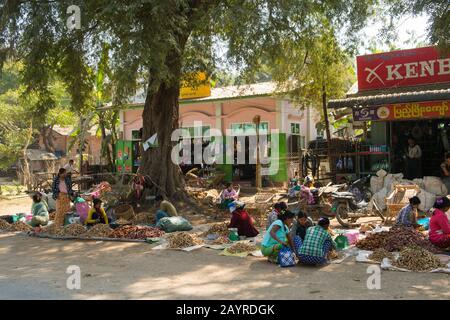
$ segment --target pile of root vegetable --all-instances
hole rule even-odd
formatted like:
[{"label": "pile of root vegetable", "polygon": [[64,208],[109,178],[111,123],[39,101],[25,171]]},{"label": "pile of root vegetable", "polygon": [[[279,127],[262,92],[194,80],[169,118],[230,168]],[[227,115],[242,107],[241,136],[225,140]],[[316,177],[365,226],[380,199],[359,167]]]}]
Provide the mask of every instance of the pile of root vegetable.
[{"label": "pile of root vegetable", "polygon": [[73,237],[77,237],[82,235],[86,232],[86,228],[83,225],[75,223],[73,224],[71,224],[67,225],[61,229],[60,230],[57,234],[57,236],[64,237],[70,236]]},{"label": "pile of root vegetable", "polygon": [[247,243],[238,242],[227,249],[228,252],[232,254],[247,252],[252,252],[258,250],[258,246],[257,248],[255,245]]},{"label": "pile of root vegetable", "polygon": [[11,224],[6,221],[7,220],[1,219],[0,220],[0,230],[8,230],[11,226]]},{"label": "pile of root vegetable", "polygon": [[13,232],[21,231],[22,232],[27,232],[32,230],[32,227],[29,225],[23,222],[19,221],[13,224],[11,224],[4,220],[5,219],[0,219],[0,230],[8,231]]},{"label": "pile of root vegetable", "polygon": [[392,264],[397,267],[419,272],[425,272],[433,270],[439,268],[445,268],[446,266],[442,264],[440,260],[430,252],[422,248],[415,246],[410,247],[406,247],[401,250],[399,258]]},{"label": "pile of root vegetable", "polygon": [[380,248],[384,249],[389,252],[399,251],[405,247],[414,245],[432,252],[439,252],[439,250],[428,241],[424,235],[413,229],[415,228],[393,226],[388,232],[373,233],[369,235],[364,239],[357,242],[356,246],[361,249],[373,251]]},{"label": "pile of root vegetable", "polygon": [[210,227],[208,231],[207,231],[200,235],[203,237],[209,236],[207,235],[211,234],[217,234],[220,236],[228,236],[229,232],[228,231],[228,223],[226,222],[221,222],[223,223],[218,223],[214,224]]},{"label": "pile of root vegetable", "polygon": [[141,212],[136,215],[133,221],[133,224],[153,224],[157,221],[156,220],[155,216],[147,212]]},{"label": "pile of root vegetable", "polygon": [[165,232],[157,228],[145,226],[134,226],[126,225],[118,228],[113,231],[110,235],[111,238],[134,239],[143,240],[147,238],[152,238],[161,237]]},{"label": "pile of root vegetable", "polygon": [[384,258],[389,258],[390,260],[394,260],[394,254],[382,248],[377,248],[370,256],[369,254],[369,259],[377,262],[381,262]]},{"label": "pile of root vegetable", "polygon": [[216,245],[220,245],[227,244],[231,243],[230,239],[226,236],[219,236],[218,238],[212,241],[212,244]]},{"label": "pile of root vegetable", "polygon": [[175,249],[181,249],[197,245],[203,244],[203,240],[199,239],[197,235],[185,232],[177,232],[172,234],[168,235],[167,239],[168,243],[168,248]]},{"label": "pile of root vegetable", "polygon": [[109,238],[111,234],[114,231],[108,225],[104,224],[97,224],[88,230],[83,236],[87,238]]}]

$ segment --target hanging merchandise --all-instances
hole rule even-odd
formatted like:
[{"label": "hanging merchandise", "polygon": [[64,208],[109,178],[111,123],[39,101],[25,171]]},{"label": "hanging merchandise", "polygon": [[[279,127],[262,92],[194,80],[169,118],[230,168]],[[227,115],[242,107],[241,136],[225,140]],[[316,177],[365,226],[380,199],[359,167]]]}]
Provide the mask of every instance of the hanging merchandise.
[{"label": "hanging merchandise", "polygon": [[336,169],[339,171],[342,171],[343,169],[343,163],[342,158],[339,158],[337,161],[336,165]]},{"label": "hanging merchandise", "polygon": [[343,159],[343,166],[344,172],[347,172],[348,170],[347,163],[347,159],[345,156]]},{"label": "hanging merchandise", "polygon": [[349,172],[353,172],[354,166],[353,167],[353,162],[351,157],[348,157],[347,164],[348,170]]},{"label": "hanging merchandise", "polygon": [[448,138],[447,131],[446,129],[442,129],[441,132],[440,131],[443,146],[446,151],[449,151],[450,149],[449,139]]}]

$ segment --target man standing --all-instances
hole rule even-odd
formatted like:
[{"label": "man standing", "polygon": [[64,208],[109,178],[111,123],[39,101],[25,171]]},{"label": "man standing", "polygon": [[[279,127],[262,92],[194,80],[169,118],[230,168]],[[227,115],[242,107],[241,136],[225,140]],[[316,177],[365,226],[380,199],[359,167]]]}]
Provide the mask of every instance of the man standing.
[{"label": "man standing", "polygon": [[77,173],[79,172],[75,169],[74,164],[74,160],[69,160],[69,162],[63,167],[66,171],[67,176],[71,177],[72,175],[72,173]]},{"label": "man standing", "polygon": [[408,146],[406,152],[406,179],[412,180],[416,178],[422,178],[421,161],[422,155],[422,151],[419,145],[415,141],[411,136],[408,140]]}]

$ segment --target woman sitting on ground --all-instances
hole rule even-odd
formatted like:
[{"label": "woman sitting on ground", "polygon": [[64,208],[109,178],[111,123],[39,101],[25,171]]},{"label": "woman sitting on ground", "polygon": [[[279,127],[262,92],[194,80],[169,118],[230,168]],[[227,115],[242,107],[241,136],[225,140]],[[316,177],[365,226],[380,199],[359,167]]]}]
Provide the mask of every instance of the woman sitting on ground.
[{"label": "woman sitting on ground", "polygon": [[38,192],[33,195],[32,200],[33,198],[33,202],[31,210],[33,216],[30,222],[31,227],[36,227],[45,226],[48,224],[49,218],[48,208],[46,203],[43,199],[42,201],[42,197],[41,193]]},{"label": "woman sitting on ground", "polygon": [[279,214],[283,211],[287,210],[287,204],[284,202],[279,202],[274,205],[273,210],[269,213],[267,221],[267,225],[266,229],[270,229],[269,228],[272,224],[274,222],[279,218]]},{"label": "woman sitting on ground", "polygon": [[283,246],[289,246],[292,250],[293,246],[292,241],[289,235],[289,228],[291,225],[295,216],[292,212],[288,211],[284,211],[279,215],[279,219],[272,223],[268,229],[263,239],[261,247],[261,251],[264,256],[268,257],[269,261],[276,263],[278,262],[278,255]]},{"label": "woman sitting on ground", "polygon": [[85,222],[86,226],[92,226],[100,223],[104,224],[108,224],[108,218],[106,214],[104,209],[102,207],[102,201],[99,199],[94,199],[93,202],[93,208],[89,211],[88,216]]},{"label": "woman sitting on ground", "polygon": [[306,213],[302,211],[300,211],[296,213],[296,218],[293,223],[292,226],[290,233],[291,234],[291,238],[294,239],[297,235],[300,239],[302,243],[303,242],[305,238],[307,229],[315,225],[312,219],[308,217]]},{"label": "woman sitting on ground", "polygon": [[437,199],[434,205],[434,209],[433,214],[430,220],[429,233],[429,238],[430,242],[436,246],[441,248],[445,248],[450,247],[450,224],[445,213],[450,209],[450,201],[447,197],[443,197]]},{"label": "woman sitting on ground", "polygon": [[400,226],[404,226],[418,228],[421,226],[417,223],[417,213],[418,207],[421,203],[420,199],[416,196],[413,197],[409,199],[409,204],[402,208],[399,212],[396,221],[396,225]]},{"label": "woman sitting on ground", "polygon": [[253,226],[253,220],[249,214],[244,210],[245,204],[242,202],[236,201],[230,206],[230,210],[232,213],[232,215],[230,223],[227,228],[238,228],[238,236],[252,237],[256,237],[259,233],[257,229]]},{"label": "woman sitting on ground", "polygon": [[178,213],[174,205],[170,202],[166,200],[164,200],[163,196],[159,195],[155,197],[155,205],[159,208],[156,213],[156,222],[157,222],[161,219],[167,217],[171,217],[178,216]]},{"label": "woman sitting on ground", "polygon": [[223,191],[221,197],[221,201],[220,208],[222,209],[226,209],[231,202],[238,200],[238,195],[236,191],[234,189],[231,183],[228,183],[224,186],[226,187]]},{"label": "woman sitting on ground", "polygon": [[299,249],[297,247],[298,256],[300,263],[312,265],[320,265],[328,263],[328,256],[330,252],[334,249],[336,249],[336,245],[328,231],[330,224],[329,218],[324,217],[320,218],[317,226],[314,226],[307,229],[304,241]]}]

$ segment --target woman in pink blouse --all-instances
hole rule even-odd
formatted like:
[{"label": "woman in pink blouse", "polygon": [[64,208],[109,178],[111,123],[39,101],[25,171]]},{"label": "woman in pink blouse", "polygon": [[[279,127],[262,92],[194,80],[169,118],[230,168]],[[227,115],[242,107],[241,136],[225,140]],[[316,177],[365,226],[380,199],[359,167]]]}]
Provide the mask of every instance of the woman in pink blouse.
[{"label": "woman in pink blouse", "polygon": [[450,224],[447,217],[445,213],[450,209],[450,201],[447,197],[443,197],[437,199],[434,205],[435,211],[434,209],[433,215],[430,220],[430,227],[429,238],[430,242],[437,246],[441,248],[445,248],[450,247]]}]

